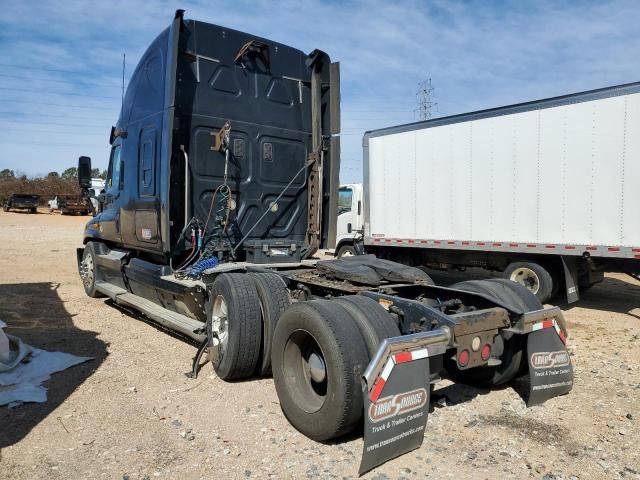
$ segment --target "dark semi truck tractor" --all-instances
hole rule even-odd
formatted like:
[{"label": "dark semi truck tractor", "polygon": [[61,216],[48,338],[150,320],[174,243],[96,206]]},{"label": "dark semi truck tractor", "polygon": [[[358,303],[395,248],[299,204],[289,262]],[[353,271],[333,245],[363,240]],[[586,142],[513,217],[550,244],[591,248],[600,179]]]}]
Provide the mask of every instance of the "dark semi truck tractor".
[{"label": "dark semi truck tractor", "polygon": [[[463,282],[450,288],[436,286],[423,271],[367,255],[321,262],[312,256],[320,249],[334,247],[339,174],[339,65],[318,49],[306,54],[289,46],[225,28],[183,18],[179,10],[170,26],[156,38],[141,59],[131,79],[117,124],[112,129],[107,184],[99,198],[100,212],[85,225],[84,248],[78,250],[79,271],[88,296],[105,297],[199,343],[223,380],[272,375],[283,412],[295,428],[314,440],[328,441],[364,425],[365,444],[361,472],[419,446],[424,436],[432,384],[445,376],[474,385],[493,386],[517,380],[529,406],[570,391],[573,371],[565,346],[567,331],[559,308],[544,308],[528,290],[512,282],[497,280]],[[79,158],[79,179],[85,191],[90,187],[90,158]]]}]

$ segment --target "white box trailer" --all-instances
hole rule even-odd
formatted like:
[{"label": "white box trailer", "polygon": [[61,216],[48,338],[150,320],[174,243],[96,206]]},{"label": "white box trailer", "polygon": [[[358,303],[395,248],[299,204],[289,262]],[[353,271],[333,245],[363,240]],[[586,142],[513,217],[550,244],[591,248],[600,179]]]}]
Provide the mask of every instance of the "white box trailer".
[{"label": "white box trailer", "polygon": [[640,82],[553,98],[371,131],[364,134],[364,242],[366,251],[405,262],[445,268],[475,266],[504,271],[506,276],[532,288],[544,302],[564,286],[569,301],[578,300],[578,287],[587,287],[602,279],[604,271],[619,271],[638,275],[640,267]]}]

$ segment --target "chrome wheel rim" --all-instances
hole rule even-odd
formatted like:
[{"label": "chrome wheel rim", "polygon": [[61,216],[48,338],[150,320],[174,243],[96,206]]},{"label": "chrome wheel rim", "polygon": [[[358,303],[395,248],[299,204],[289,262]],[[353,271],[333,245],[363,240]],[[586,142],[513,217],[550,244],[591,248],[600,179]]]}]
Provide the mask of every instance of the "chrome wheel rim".
[{"label": "chrome wheel rim", "polygon": [[212,331],[212,340],[213,346],[217,351],[217,362],[221,361],[228,347],[229,338],[228,325],[228,310],[226,302],[222,295],[219,295],[215,298],[212,310],[212,321],[211,325]]},{"label": "chrome wheel rim", "polygon": [[94,263],[92,255],[88,254],[82,261],[80,265],[80,274],[83,281],[84,286],[88,289],[93,285],[94,279]]},{"label": "chrome wheel rim", "polygon": [[532,270],[526,267],[520,267],[512,272],[510,276],[510,280],[522,285],[535,294],[539,291],[540,285],[540,280],[537,274]]}]

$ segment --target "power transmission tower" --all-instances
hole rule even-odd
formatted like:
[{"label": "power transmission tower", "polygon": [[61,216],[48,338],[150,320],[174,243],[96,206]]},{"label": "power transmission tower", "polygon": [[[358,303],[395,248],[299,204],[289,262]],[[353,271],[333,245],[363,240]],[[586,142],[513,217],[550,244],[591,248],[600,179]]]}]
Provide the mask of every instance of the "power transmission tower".
[{"label": "power transmission tower", "polygon": [[413,111],[418,114],[418,119],[424,121],[432,118],[432,109],[437,110],[437,103],[433,101],[434,97],[433,93],[434,89],[430,78],[419,83],[419,89],[416,95],[418,107]]}]

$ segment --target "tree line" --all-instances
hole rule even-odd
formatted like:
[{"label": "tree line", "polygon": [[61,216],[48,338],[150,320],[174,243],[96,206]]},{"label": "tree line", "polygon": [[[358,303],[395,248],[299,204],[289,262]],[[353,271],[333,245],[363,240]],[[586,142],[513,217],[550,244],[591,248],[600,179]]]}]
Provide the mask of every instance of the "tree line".
[{"label": "tree line", "polygon": [[[70,167],[61,172],[51,171],[45,176],[29,177],[25,174],[8,169],[0,170],[0,204],[4,203],[7,198],[13,193],[35,194],[40,195],[40,205],[46,205],[47,201],[58,195],[64,195],[68,194],[79,195],[80,191],[78,183],[76,167]],[[92,177],[106,179],[106,170],[101,172],[98,168],[92,169]]]}]

